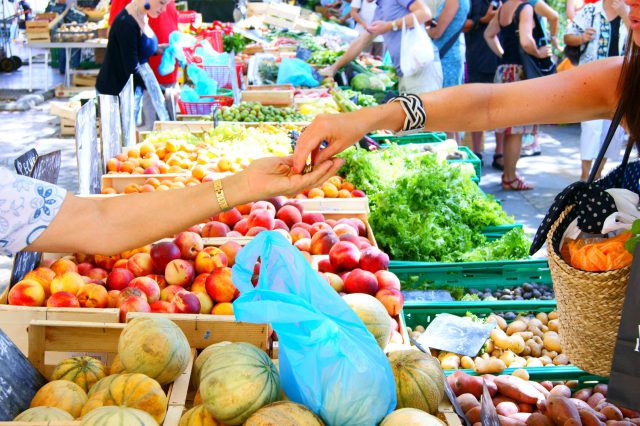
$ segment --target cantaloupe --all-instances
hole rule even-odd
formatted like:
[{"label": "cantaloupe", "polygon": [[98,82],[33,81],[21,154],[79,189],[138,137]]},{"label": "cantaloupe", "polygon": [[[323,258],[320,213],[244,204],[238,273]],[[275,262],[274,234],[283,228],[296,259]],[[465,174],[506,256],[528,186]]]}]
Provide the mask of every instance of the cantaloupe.
[{"label": "cantaloupe", "polygon": [[280,401],[268,405],[258,410],[249,417],[244,424],[244,426],[324,426],[323,421],[309,409],[303,405],[288,401]]},{"label": "cantaloupe", "polygon": [[201,368],[200,384],[199,388],[204,406],[219,421],[227,425],[241,425],[249,416],[262,407],[278,400],[280,395],[280,382],[278,373],[273,363],[265,352],[252,345],[245,343],[232,343],[214,351]]},{"label": "cantaloupe", "polygon": [[185,413],[183,415],[181,418],[178,426],[224,426],[215,419],[203,405],[196,405]]},{"label": "cantaloupe", "polygon": [[144,374],[156,380],[161,384],[167,384],[173,382],[186,368],[190,359],[190,345],[182,330],[174,323],[168,319],[161,317],[138,317],[127,323],[119,338],[118,351],[122,365],[127,372]]},{"label": "cantaloupe", "polygon": [[48,383],[38,390],[30,404],[30,408],[43,406],[59,408],[67,412],[74,418],[80,417],[82,408],[87,401],[87,394],[81,387],[71,381],[63,380],[56,380]]},{"label": "cantaloupe", "polygon": [[67,380],[76,383],[86,392],[97,382],[106,376],[106,367],[102,362],[95,358],[87,356],[74,357],[64,360],[57,364],[52,373],[51,380]]},{"label": "cantaloupe", "polygon": [[88,393],[88,397],[90,398],[93,394],[101,390],[106,389],[107,389],[112,381],[116,379],[119,375],[120,374],[112,374],[104,378],[95,383],[90,389]]},{"label": "cantaloupe", "polygon": [[38,422],[61,421],[74,420],[73,416],[60,408],[40,406],[27,409],[16,417],[13,421],[30,422]]},{"label": "cantaloupe", "polygon": [[124,374],[116,375],[113,379],[105,384],[99,382],[96,386],[101,386],[98,390],[92,389],[92,394],[82,411],[83,416],[103,406],[124,406],[141,410],[147,412],[154,418],[157,423],[161,423],[165,416],[167,409],[168,401],[166,395],[157,381],[142,374],[134,373],[128,373]]},{"label": "cantaloupe", "polygon": [[209,346],[203,349],[196,359],[193,366],[192,375],[192,381],[197,388],[199,386],[200,378],[200,371],[205,362],[213,352],[219,348],[227,345],[232,342],[223,341]]},{"label": "cantaloupe", "polygon": [[438,405],[445,395],[444,384],[444,374],[439,361],[428,354],[415,350],[410,349],[392,352],[388,355],[396,385],[397,408],[415,408],[434,415],[437,411]]},{"label": "cantaloupe", "polygon": [[383,419],[379,426],[446,426],[446,423],[445,423],[436,417],[430,414],[420,410],[412,408],[403,408],[393,412]]},{"label": "cantaloupe", "polygon": [[98,408],[83,416],[80,426],[158,426],[158,422],[149,414],[144,411],[128,407],[110,406],[106,406]]},{"label": "cantaloupe", "polygon": [[113,375],[114,374],[119,374],[124,373],[126,372],[118,354],[117,353],[113,360],[109,369],[109,374]]},{"label": "cantaloupe", "polygon": [[379,346],[384,349],[390,340],[392,331],[390,319],[386,309],[382,303],[374,297],[367,294],[354,293],[343,296],[343,300],[349,305],[363,322],[366,327],[376,340]]}]

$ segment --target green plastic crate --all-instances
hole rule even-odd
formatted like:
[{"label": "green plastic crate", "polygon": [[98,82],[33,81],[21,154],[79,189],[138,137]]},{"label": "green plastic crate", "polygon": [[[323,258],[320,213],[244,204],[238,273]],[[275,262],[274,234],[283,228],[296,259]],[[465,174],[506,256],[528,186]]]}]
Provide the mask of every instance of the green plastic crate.
[{"label": "green plastic crate", "polygon": [[509,224],[493,226],[486,227],[480,231],[486,237],[488,241],[494,241],[499,239],[507,233],[513,229],[517,228],[521,228],[524,226],[519,223]]},{"label": "green plastic crate", "polygon": [[[591,386],[601,383],[608,383],[609,379],[605,377],[595,376],[576,367],[570,366],[538,367],[527,367],[526,369],[529,374],[530,380],[539,381],[556,381],[579,380],[579,388]],[[444,370],[445,376],[448,376],[457,371],[462,371],[470,375],[480,375],[473,370],[467,369],[462,369],[458,370]],[[513,368],[507,368],[500,375],[509,375],[518,369]]]},{"label": "green plastic crate", "polygon": [[393,143],[400,145],[433,143],[442,142],[447,139],[446,133],[442,132],[425,132],[423,133],[416,133],[402,136],[384,135],[369,135],[370,138],[376,141],[384,144]]},{"label": "green plastic crate", "polygon": [[465,146],[459,146],[457,150],[466,153],[468,159],[458,159],[446,160],[450,163],[469,163],[473,165],[475,172],[476,178],[480,181],[482,173],[482,164],[481,160],[477,156],[471,149]]}]

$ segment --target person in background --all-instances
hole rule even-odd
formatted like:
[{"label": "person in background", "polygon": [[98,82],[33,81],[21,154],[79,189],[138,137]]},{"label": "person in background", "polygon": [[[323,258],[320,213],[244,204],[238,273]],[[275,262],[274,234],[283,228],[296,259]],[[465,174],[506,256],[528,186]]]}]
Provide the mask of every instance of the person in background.
[{"label": "person in background", "polygon": [[26,22],[33,20],[33,12],[29,3],[25,0],[21,0],[17,3],[19,4],[21,18],[20,16],[19,20],[19,24],[18,24],[20,29],[26,29]]},{"label": "person in background", "polygon": [[[373,21],[377,5],[375,0],[353,0],[351,3],[351,16],[356,24],[355,28],[361,34],[367,32],[367,28]],[[373,56],[382,57],[384,53],[384,48],[383,37],[379,35],[374,39],[372,45],[365,50],[372,54]]]},{"label": "person in background", "polygon": [[[585,5],[577,14],[566,30],[564,40],[567,45],[574,46],[584,46],[585,50],[580,57],[579,64],[582,65],[605,58],[618,56],[622,55],[628,32],[627,27],[631,25],[626,6],[621,0],[602,0],[595,3]],[[593,161],[597,157],[611,122],[607,120],[592,120],[581,123],[580,145],[581,149],[581,180],[587,180]],[[618,128],[607,152],[607,157],[617,157],[623,144],[624,134],[623,128]],[[601,168],[596,176],[600,177]]]},{"label": "person in background", "polygon": [[60,187],[27,177],[13,174],[7,169],[0,167],[0,204],[2,208],[3,225],[0,229],[0,254],[9,255],[23,250],[65,253],[70,252],[110,255],[133,249],[176,234],[225,210],[235,206],[282,195],[294,196],[309,188],[320,185],[336,173],[344,160],[330,160],[316,165],[310,173],[303,175],[291,173],[292,157],[267,157],[255,160],[243,171],[215,181],[181,189],[144,193],[101,199],[80,198],[70,194]]},{"label": "person in background", "polygon": [[[484,37],[484,32],[500,4],[497,0],[472,0],[469,15],[465,27],[466,52],[467,74],[467,83],[492,83],[498,66],[499,59],[489,47]],[[483,132],[472,132],[472,149],[474,153],[482,159],[482,140]],[[500,147],[499,155],[502,155],[503,137],[503,133],[496,133],[496,154],[498,154],[498,147]]]},{"label": "person in background", "polygon": [[339,12],[340,18],[339,20],[340,24],[344,25],[350,28],[354,28],[355,23],[351,16],[351,0],[343,0],[340,7]]},{"label": "person in background", "polygon": [[367,32],[363,33],[352,43],[344,54],[332,65],[321,70],[320,74],[326,76],[332,76],[354,59],[379,35],[383,35],[385,47],[390,55],[395,69],[399,77],[399,92],[404,93],[425,93],[442,88],[442,72],[440,61],[436,60],[425,66],[423,70],[411,76],[403,76],[400,65],[402,25],[404,21],[407,28],[413,28],[413,22],[411,14],[415,15],[419,23],[423,24],[431,20],[431,13],[422,0],[378,0],[378,4],[372,24],[367,27]]}]

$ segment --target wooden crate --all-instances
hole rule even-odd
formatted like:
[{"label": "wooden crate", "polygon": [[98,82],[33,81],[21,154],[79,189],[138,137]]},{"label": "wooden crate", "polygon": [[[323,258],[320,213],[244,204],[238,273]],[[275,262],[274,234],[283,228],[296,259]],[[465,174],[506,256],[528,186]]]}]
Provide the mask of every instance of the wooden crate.
[{"label": "wooden crate", "polygon": [[56,97],[65,98],[70,98],[86,92],[93,94],[91,97],[95,97],[95,92],[96,94],[95,88],[83,87],[71,86],[73,87],[65,87],[63,83],[61,83],[55,86],[54,91]]},{"label": "wooden crate", "polygon": [[294,90],[248,90],[242,92],[242,102],[258,102],[264,105],[285,106],[289,106],[293,105],[294,94]]},{"label": "wooden crate", "polygon": [[314,35],[316,34],[319,26],[319,22],[300,18],[295,21],[293,29],[295,31],[307,32],[308,33]]},{"label": "wooden crate", "polygon": [[151,174],[104,174],[101,178],[101,187],[103,190],[109,188],[115,189],[117,193],[122,193],[127,185],[135,183],[142,186],[146,180],[150,178],[156,178],[160,180],[168,179],[172,181],[175,177],[184,176],[189,176],[189,173],[183,173]]},{"label": "wooden crate", "polygon": [[268,3],[258,2],[248,2],[247,5],[247,17],[256,16],[263,16],[266,12],[268,7]]},{"label": "wooden crate", "polygon": [[26,22],[26,34],[28,42],[47,42],[51,41],[51,35],[50,20],[41,19],[43,20],[34,20]]},{"label": "wooden crate", "polygon": [[296,21],[299,17],[301,12],[300,7],[290,5],[283,3],[269,3],[264,15],[263,23],[280,28],[293,29]]},{"label": "wooden crate", "polygon": [[154,131],[169,130],[192,131],[201,131],[214,130],[213,121],[209,120],[202,120],[198,121],[156,121],[154,124]]},{"label": "wooden crate", "polygon": [[97,73],[74,73],[72,77],[72,84],[77,87],[95,87],[97,78]]},{"label": "wooden crate", "polygon": [[75,121],[76,115],[80,107],[80,102],[54,102],[49,102],[50,108],[50,114],[55,115],[62,118]]},{"label": "wooden crate", "polygon": [[60,123],[60,135],[63,136],[74,136],[75,134],[75,123],[76,125],[75,119],[61,118]]},{"label": "wooden crate", "polygon": [[247,86],[247,91],[256,90],[260,91],[265,90],[273,91],[276,90],[294,90],[294,86],[291,84],[275,84],[271,85],[251,85]]}]

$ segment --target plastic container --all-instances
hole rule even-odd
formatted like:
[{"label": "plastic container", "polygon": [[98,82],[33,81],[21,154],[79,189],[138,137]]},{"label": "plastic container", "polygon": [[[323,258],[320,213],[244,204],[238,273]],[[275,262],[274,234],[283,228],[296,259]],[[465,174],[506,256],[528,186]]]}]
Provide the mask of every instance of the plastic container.
[{"label": "plastic container", "polygon": [[202,33],[202,37],[207,40],[215,51],[221,53],[224,51],[223,38],[223,32],[220,30],[207,30]]},{"label": "plastic container", "polygon": [[[218,83],[218,87],[225,88],[232,88],[231,73],[228,66],[206,66],[201,64],[197,64],[197,66],[204,70],[210,78],[214,80]],[[237,63],[235,66],[236,72],[236,76],[238,84],[238,87],[241,87],[242,80],[242,76],[244,72],[244,64]]]},{"label": "plastic container", "polygon": [[226,96],[208,96],[202,98],[214,98],[214,101],[192,102],[186,102],[179,100],[177,101],[181,114],[186,115],[209,115],[216,106],[231,106],[233,103],[233,98]]},{"label": "plastic container", "polygon": [[446,133],[442,132],[426,132],[422,133],[416,133],[402,136],[384,135],[369,135],[370,138],[376,141],[384,144],[395,143],[399,145],[414,144],[420,144],[442,142],[447,139]]},{"label": "plastic container", "polygon": [[519,223],[509,224],[493,226],[486,227],[480,231],[486,237],[488,241],[494,241],[501,238],[507,233],[512,230],[516,228],[521,228],[524,226]]},{"label": "plastic container", "polygon": [[197,16],[197,12],[195,11],[178,11],[178,23],[185,24],[192,24],[196,22]]}]

